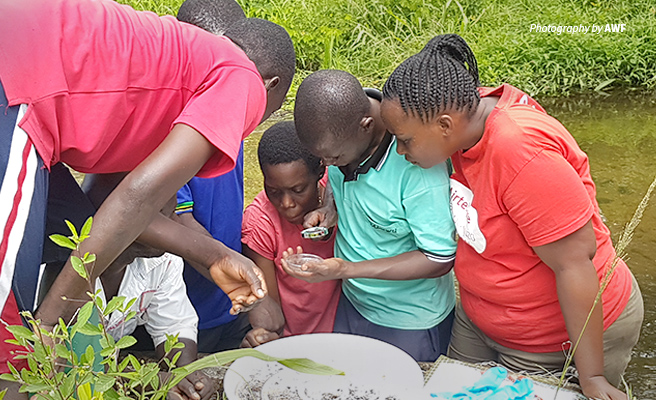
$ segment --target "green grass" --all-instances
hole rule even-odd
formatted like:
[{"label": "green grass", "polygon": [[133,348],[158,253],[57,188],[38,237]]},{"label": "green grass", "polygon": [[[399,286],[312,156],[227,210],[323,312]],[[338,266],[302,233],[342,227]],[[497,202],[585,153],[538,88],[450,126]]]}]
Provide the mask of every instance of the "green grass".
[{"label": "green grass", "polygon": [[[291,98],[303,77],[318,69],[335,68],[347,70],[362,80],[365,85],[380,87],[394,68],[407,57],[420,50],[432,36],[443,33],[458,33],[468,41],[478,58],[482,83],[489,86],[507,82],[517,86],[536,96],[569,94],[573,92],[622,87],[655,88],[656,82],[653,66],[656,62],[656,4],[651,0],[420,0],[238,0],[248,16],[265,18],[284,26],[290,34],[297,50],[298,75],[290,93]],[[530,33],[531,23],[560,25],[626,24],[626,31],[621,33],[581,34]],[[175,15],[182,0],[123,0],[136,8]]]}]

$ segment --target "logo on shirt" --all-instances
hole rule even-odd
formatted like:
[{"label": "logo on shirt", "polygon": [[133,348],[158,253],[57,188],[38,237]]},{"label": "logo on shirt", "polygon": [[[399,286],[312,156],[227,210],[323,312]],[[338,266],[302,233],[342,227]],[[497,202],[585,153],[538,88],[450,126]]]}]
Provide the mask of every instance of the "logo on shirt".
[{"label": "logo on shirt", "polygon": [[476,209],[472,205],[474,194],[470,189],[453,179],[451,179],[451,191],[450,204],[451,212],[457,233],[462,239],[476,250],[480,255],[486,248],[486,240],[479,226],[478,219],[478,214]]}]

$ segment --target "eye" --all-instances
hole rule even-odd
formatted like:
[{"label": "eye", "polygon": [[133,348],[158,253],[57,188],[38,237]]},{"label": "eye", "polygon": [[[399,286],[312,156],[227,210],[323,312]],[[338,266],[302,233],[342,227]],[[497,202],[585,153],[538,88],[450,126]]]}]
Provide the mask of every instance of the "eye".
[{"label": "eye", "polygon": [[306,187],[305,186],[301,186],[299,187],[294,187],[292,190],[294,193],[299,194],[303,193],[305,191]]}]

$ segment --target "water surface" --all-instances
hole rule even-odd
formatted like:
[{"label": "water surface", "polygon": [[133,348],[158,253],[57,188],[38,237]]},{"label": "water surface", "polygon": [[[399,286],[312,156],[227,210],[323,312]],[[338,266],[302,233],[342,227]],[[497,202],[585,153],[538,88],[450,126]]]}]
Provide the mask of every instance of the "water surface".
[{"label": "water surface", "polygon": [[[589,155],[592,175],[597,187],[597,199],[616,243],[620,233],[631,218],[651,183],[656,177],[656,94],[624,92],[607,95],[596,94],[568,99],[548,99],[541,101],[547,111],[561,121],[575,137],[581,147]],[[632,387],[634,395],[640,399],[656,399],[656,195],[646,209],[632,241],[626,249],[628,256],[626,260],[642,290],[645,306],[645,317],[640,340],[634,351],[633,358],[625,376],[627,383]]]}]

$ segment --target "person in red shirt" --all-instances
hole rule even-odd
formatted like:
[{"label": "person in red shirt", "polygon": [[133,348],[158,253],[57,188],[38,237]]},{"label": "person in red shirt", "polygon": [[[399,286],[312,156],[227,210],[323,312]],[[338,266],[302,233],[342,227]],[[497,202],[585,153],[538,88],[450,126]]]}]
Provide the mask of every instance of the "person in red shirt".
[{"label": "person in red shirt", "polygon": [[[137,237],[144,243],[195,261],[233,299],[233,312],[239,312],[267,294],[261,273],[254,263],[211,238],[181,226],[158,212],[192,176],[215,177],[233,168],[242,141],[262,121],[281,106],[294,75],[295,61],[293,45],[285,29],[268,21],[249,18],[234,24],[223,36],[217,36],[168,16],[160,17],[150,12],[140,12],[112,1],[56,0],[0,1],[0,104],[1,168],[4,173],[0,200],[5,206],[0,214],[3,235],[0,244],[0,307],[4,321],[19,325],[18,309],[32,309],[43,236],[43,206],[47,192],[47,169],[59,161],[82,173],[122,173],[126,176],[98,210],[89,239],[82,244],[80,252],[97,254],[93,277],[99,275]],[[55,323],[58,317],[71,318],[78,303],[61,301],[61,297],[84,299],[86,284],[68,264],[58,277],[36,314],[46,327]],[[4,341],[8,332],[2,329],[0,352],[0,371],[4,373],[11,354]]]},{"label": "person in red shirt", "polygon": [[281,265],[281,259],[285,250],[301,246],[305,252],[317,255],[323,258],[333,258],[334,234],[325,240],[304,239],[301,234],[305,215],[322,204],[327,179],[320,159],[312,155],[301,143],[297,136],[293,120],[276,123],[264,133],[258,146],[258,156],[264,179],[264,189],[245,210],[242,231],[243,253],[254,261],[262,270],[266,278],[269,296],[248,314],[254,329],[247,334],[242,346],[253,347],[279,337],[310,333],[323,333],[332,332],[341,291],[341,280],[331,280],[315,283],[309,283],[291,276],[284,271]]},{"label": "person in red shirt", "polygon": [[[510,368],[534,371],[563,369],[567,349],[581,337],[574,359],[583,393],[590,398],[626,399],[626,395],[616,388],[629,361],[632,347],[637,343],[643,316],[643,305],[638,285],[624,262],[616,257],[608,229],[601,219],[587,157],[567,130],[528,95],[509,85],[480,89],[476,59],[466,42],[457,35],[441,35],[431,40],[422,51],[406,60],[394,71],[385,84],[382,116],[388,129],[397,137],[399,151],[408,161],[426,168],[451,158],[454,170],[451,182],[451,208],[459,239],[454,270],[460,285],[461,303],[457,308],[448,356],[471,362],[496,361]],[[615,269],[588,323],[584,326],[602,282],[615,262]]]}]

